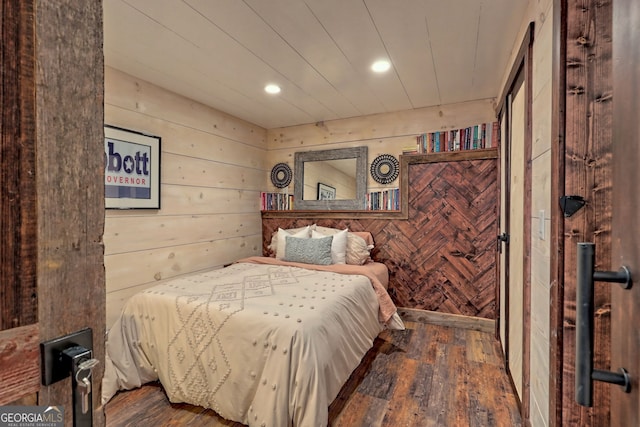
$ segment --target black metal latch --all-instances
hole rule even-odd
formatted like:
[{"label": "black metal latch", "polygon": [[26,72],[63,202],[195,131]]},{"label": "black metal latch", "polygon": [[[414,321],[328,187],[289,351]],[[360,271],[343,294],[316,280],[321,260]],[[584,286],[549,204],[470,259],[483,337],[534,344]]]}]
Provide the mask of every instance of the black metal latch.
[{"label": "black metal latch", "polygon": [[503,232],[503,233],[497,236],[497,250],[500,254],[502,251],[502,247],[501,243],[504,242],[508,244],[509,242],[509,235]]},{"label": "black metal latch", "polygon": [[586,203],[583,197],[575,195],[571,195],[567,196],[565,195],[560,198],[560,205],[562,210],[565,217],[570,217],[583,207]]}]

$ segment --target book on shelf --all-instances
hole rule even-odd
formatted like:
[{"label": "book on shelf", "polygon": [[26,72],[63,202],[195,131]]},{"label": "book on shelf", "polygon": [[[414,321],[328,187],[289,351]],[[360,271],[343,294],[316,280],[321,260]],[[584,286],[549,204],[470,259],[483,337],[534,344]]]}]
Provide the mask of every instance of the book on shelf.
[{"label": "book on shelf", "polygon": [[403,155],[414,154],[418,154],[418,150],[417,145],[412,145],[414,146],[407,146],[403,147],[402,152]]},{"label": "book on shelf", "polygon": [[430,132],[417,135],[415,151],[404,147],[402,154],[420,154],[469,150],[479,149],[496,148],[499,146],[500,134],[499,122],[495,122],[482,123],[464,128]]},{"label": "book on shelf", "polygon": [[266,192],[261,192],[261,196],[260,207],[262,211],[275,210],[293,210],[294,198],[293,194],[284,193]]},{"label": "book on shelf", "polygon": [[367,203],[366,210],[400,210],[400,199],[399,188],[392,188],[378,191],[371,191],[367,193]]}]

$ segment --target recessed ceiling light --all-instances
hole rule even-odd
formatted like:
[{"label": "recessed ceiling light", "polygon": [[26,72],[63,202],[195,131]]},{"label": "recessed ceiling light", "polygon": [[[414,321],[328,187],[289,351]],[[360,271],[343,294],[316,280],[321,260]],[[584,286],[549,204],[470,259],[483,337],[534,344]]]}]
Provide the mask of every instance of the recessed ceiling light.
[{"label": "recessed ceiling light", "polygon": [[274,84],[267,84],[264,89],[267,93],[274,94],[280,93],[281,89],[278,85]]},{"label": "recessed ceiling light", "polygon": [[390,62],[387,60],[378,60],[372,64],[371,69],[375,72],[380,73],[385,72],[389,70],[391,66]]}]

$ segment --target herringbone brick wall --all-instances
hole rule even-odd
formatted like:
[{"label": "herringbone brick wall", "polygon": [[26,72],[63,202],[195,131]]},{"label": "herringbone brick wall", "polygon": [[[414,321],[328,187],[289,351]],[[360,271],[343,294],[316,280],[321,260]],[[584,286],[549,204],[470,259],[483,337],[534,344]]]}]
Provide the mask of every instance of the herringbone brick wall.
[{"label": "herringbone brick wall", "polygon": [[407,220],[365,219],[317,219],[263,218],[264,254],[276,228],[295,228],[311,223],[334,228],[348,228],[353,231],[370,231],[375,238],[375,248],[371,253],[375,260],[386,264],[390,274],[389,291],[397,306],[493,319],[496,315],[496,237],[498,233],[498,188],[497,159],[482,159],[433,163],[411,164],[409,171],[409,216]]}]

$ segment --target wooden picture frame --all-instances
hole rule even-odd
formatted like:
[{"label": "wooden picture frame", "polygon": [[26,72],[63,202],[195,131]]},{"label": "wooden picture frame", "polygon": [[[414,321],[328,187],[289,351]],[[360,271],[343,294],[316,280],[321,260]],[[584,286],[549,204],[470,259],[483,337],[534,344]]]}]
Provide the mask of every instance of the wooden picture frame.
[{"label": "wooden picture frame", "polygon": [[317,186],[317,200],[335,200],[336,196],[336,190],[335,188],[325,184],[319,182]]},{"label": "wooden picture frame", "polygon": [[160,209],[160,177],[161,137],[107,125],[104,128],[105,170],[105,208],[112,209]]},{"label": "wooden picture frame", "polygon": [[[294,188],[295,210],[324,211],[330,210],[351,211],[365,209],[367,196],[367,172],[368,146],[359,146],[357,147],[299,152],[294,152]],[[312,177],[305,182],[306,168],[309,164],[326,162],[330,163],[335,160],[348,160],[352,158],[355,162],[355,169],[354,169],[356,190],[355,197],[350,199],[344,199],[345,195],[341,193],[341,198],[336,200],[319,200],[317,196],[317,186],[318,180],[323,178]],[[305,187],[309,187],[307,200],[304,199]],[[315,186],[316,192],[314,197],[313,190]]]}]

